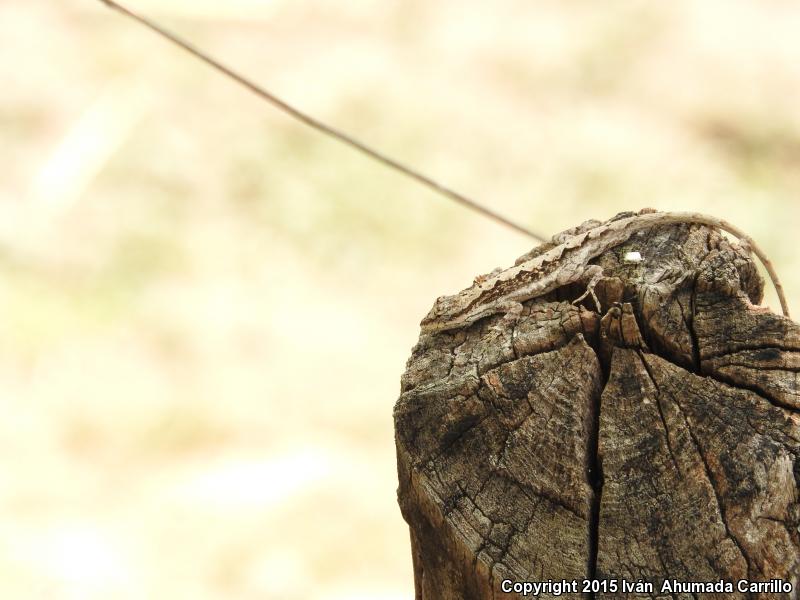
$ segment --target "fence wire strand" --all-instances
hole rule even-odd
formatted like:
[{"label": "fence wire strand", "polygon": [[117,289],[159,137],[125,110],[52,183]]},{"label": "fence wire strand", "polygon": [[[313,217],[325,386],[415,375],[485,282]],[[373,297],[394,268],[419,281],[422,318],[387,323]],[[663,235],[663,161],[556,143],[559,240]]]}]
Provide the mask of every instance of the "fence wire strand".
[{"label": "fence wire strand", "polygon": [[235,81],[282,111],[310,127],[349,146],[384,165],[409,177],[437,193],[454,201],[460,205],[509,228],[541,242],[545,241],[545,237],[501,215],[483,204],[471,199],[390,157],[374,149],[348,134],[328,125],[301,111],[257,84],[223,64],[203,51],[147,18],[112,0],[99,0],[105,5],[127,16],[153,31]]}]

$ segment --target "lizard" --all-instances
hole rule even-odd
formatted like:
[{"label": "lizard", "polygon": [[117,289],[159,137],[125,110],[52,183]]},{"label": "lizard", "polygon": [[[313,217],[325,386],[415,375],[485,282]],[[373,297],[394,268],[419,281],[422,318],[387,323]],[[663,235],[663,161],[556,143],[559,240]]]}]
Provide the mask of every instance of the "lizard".
[{"label": "lizard", "polygon": [[422,333],[434,333],[466,327],[484,318],[500,313],[511,319],[516,318],[522,308],[522,302],[544,295],[560,287],[574,283],[586,282],[586,292],[572,303],[577,304],[588,296],[592,297],[600,313],[600,304],[593,288],[603,275],[602,267],[588,263],[608,250],[625,242],[636,232],[659,226],[673,224],[697,224],[712,227],[732,234],[755,254],[764,266],[776,290],[784,316],[789,317],[789,310],[780,281],[770,261],[758,245],[740,229],[726,221],[712,216],[691,212],[658,212],[651,209],[644,209],[634,215],[616,219],[603,223],[593,221],[553,237],[553,248],[537,254],[536,250],[522,257],[514,266],[504,270],[496,270],[488,275],[477,278],[472,286],[455,295],[439,297],[431,310],[421,323]]},{"label": "lizard", "polygon": [[[594,222],[592,228],[588,224],[554,238],[554,247],[539,253],[529,253],[529,258],[506,270],[493,272],[476,280],[473,286],[453,296],[438,298],[433,308],[421,323],[423,333],[449,330],[467,326],[483,318],[502,312],[512,318],[520,313],[522,302],[545,294],[567,284],[586,281],[586,293],[573,302],[578,303],[590,294],[600,312],[599,302],[593,288],[602,277],[602,268],[588,262],[609,249],[626,241],[634,233],[654,226],[678,223],[706,225],[731,233],[754,252],[764,265],[778,294],[784,315],[789,318],[788,306],[778,277],[763,251],[743,232],[726,221],[699,213],[679,212],[658,212],[646,208],[634,216],[610,220],[606,223]],[[203,61],[301,122],[414,179],[438,193],[534,239],[543,240],[541,236],[498,214],[488,208],[379,152],[347,134],[327,125],[296,108],[155,23],[113,0],[100,0],[103,4],[129,17]]]}]

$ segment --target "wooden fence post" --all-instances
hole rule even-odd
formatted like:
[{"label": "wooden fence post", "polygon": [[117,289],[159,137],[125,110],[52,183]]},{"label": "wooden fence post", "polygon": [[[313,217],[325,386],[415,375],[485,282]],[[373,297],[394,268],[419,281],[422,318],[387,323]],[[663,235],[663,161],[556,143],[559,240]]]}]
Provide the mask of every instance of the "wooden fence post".
[{"label": "wooden fence post", "polygon": [[[760,302],[764,285],[747,251],[708,227],[675,225],[650,229],[597,258],[607,277],[597,285],[602,314],[591,303],[571,304],[584,290],[572,285],[527,303],[517,321],[494,315],[465,328],[421,336],[409,359],[395,413],[400,508],[410,528],[417,600],[479,600],[522,597],[559,598],[661,597],[666,598],[797,598],[800,575],[800,325],[753,305]],[[627,252],[640,252],[642,261],[625,261]]]}]

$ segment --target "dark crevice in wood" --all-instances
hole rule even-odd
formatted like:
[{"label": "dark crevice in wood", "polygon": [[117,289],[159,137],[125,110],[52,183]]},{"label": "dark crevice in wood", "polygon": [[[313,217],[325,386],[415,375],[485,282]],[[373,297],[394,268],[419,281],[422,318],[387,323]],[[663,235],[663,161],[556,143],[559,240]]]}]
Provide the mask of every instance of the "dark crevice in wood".
[{"label": "dark crevice in wood", "polygon": [[702,361],[707,361],[728,356],[742,352],[753,351],[773,350],[779,352],[800,352],[800,348],[793,347],[774,344],[741,344],[731,343],[732,348],[725,348],[718,352],[711,352],[705,351],[702,357]]},{"label": "dark crevice in wood", "polygon": [[[597,572],[597,561],[599,549],[599,536],[600,514],[603,486],[603,478],[602,463],[599,454],[599,443],[601,402],[602,392],[607,382],[608,376],[608,370],[604,367],[602,371],[603,380],[601,388],[594,396],[590,407],[591,426],[589,439],[587,443],[587,479],[592,492],[591,505],[588,526],[588,541],[587,578],[592,580],[596,578]],[[595,593],[589,592],[588,598],[594,599]]]},{"label": "dark crevice in wood", "polygon": [[665,416],[661,400],[661,395],[658,383],[649,365],[642,355],[641,350],[638,354],[641,362],[656,390],[656,395],[655,402],[663,428],[668,452],[671,460],[677,472],[680,474],[681,470],[677,460],[671,439],[670,432]]},{"label": "dark crevice in wood", "polygon": [[800,367],[780,366],[766,366],[762,364],[749,364],[745,362],[731,361],[730,362],[726,362],[721,365],[722,368],[737,367],[743,368],[756,371],[791,373],[800,373]]},{"label": "dark crevice in wood", "polygon": [[690,296],[690,305],[688,317],[684,315],[686,325],[690,336],[692,347],[692,363],[694,368],[694,372],[701,375],[703,374],[703,367],[700,355],[700,345],[697,333],[695,327],[695,319],[697,312],[697,281],[699,274],[694,275],[692,285],[692,290]]},{"label": "dark crevice in wood", "polygon": [[[744,550],[739,540],[732,532],[729,526],[726,511],[714,481],[714,476],[702,447],[677,397],[673,396],[672,398],[675,405],[678,409],[685,422],[687,431],[704,468],[706,478],[715,500],[719,513],[721,522],[725,530],[727,536],[734,544],[737,548],[740,554],[746,563],[748,579],[750,579],[753,570],[750,558]],[[752,594],[748,592],[746,597],[751,598]]]},{"label": "dark crevice in wood", "polygon": [[[589,408],[589,418],[591,423],[589,437],[586,448],[586,477],[591,490],[591,504],[587,526],[588,542],[588,550],[586,572],[587,579],[594,580],[597,575],[597,563],[599,548],[599,537],[600,511],[602,499],[603,479],[602,463],[599,453],[599,436],[602,393],[608,381],[610,373],[610,361],[606,362],[600,349],[600,322],[598,317],[595,335],[583,336],[587,343],[592,349],[599,363],[602,380],[600,388],[592,398]],[[588,592],[582,596],[589,600],[595,600],[595,592]]]},{"label": "dark crevice in wood", "polygon": [[703,375],[723,385],[729,386],[735,389],[744,390],[754,393],[762,399],[775,407],[780,409],[789,411],[793,413],[798,413],[798,408],[790,405],[775,398],[763,390],[752,384],[748,384],[744,382],[734,380],[717,371],[712,372],[708,371]]}]

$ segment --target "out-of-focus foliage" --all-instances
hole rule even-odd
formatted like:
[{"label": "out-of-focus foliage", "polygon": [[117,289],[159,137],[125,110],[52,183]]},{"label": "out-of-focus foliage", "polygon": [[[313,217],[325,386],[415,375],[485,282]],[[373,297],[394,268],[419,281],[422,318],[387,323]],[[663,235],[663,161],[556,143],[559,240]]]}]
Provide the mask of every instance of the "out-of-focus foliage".
[{"label": "out-of-focus foliage", "polygon": [[[0,3],[0,378],[0,595],[5,598],[408,599],[413,593],[408,536],[395,502],[396,481],[391,413],[405,359],[417,336],[417,324],[437,295],[454,291],[527,250],[531,242],[468,213],[281,115],[205,67],[95,2]],[[800,6],[787,1],[613,2],[297,1],[129,1],[301,107],[542,232],[553,233],[584,220],[644,207],[710,212],[740,225],[766,248],[784,279],[793,308],[800,310],[795,239],[800,188]]]}]

